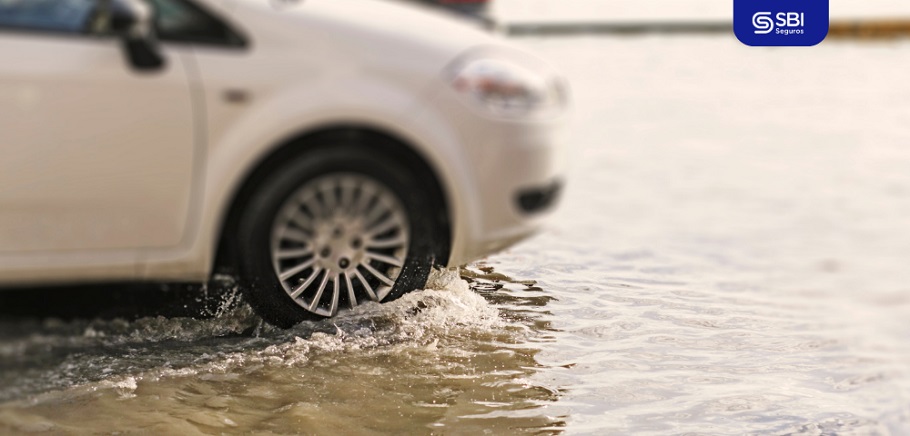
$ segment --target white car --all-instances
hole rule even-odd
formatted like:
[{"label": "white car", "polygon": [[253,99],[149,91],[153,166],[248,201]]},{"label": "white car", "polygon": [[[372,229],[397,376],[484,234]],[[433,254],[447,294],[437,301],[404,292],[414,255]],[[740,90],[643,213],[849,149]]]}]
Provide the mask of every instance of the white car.
[{"label": "white car", "polygon": [[380,0],[0,0],[0,287],[119,281],[206,282],[216,271],[229,271],[240,277],[248,300],[266,321],[286,327],[305,319],[327,317],[367,301],[391,300],[423,285],[433,266],[460,265],[509,246],[533,233],[553,206],[563,179],[563,150],[559,135],[567,107],[564,82],[546,63],[464,22]]}]

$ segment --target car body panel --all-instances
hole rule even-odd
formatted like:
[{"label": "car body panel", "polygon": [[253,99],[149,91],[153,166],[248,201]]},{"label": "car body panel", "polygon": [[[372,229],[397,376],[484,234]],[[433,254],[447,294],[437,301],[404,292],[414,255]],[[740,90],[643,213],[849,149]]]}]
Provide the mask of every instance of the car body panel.
[{"label": "car body panel", "polygon": [[156,76],[138,76],[127,66],[116,40],[106,39],[2,33],[0,37],[0,55],[5,61],[0,73],[0,119],[5,120],[2,131],[3,155],[0,164],[0,276],[46,279],[56,265],[72,263],[77,270],[93,263],[90,258],[104,259],[97,263],[132,264],[133,271],[141,249],[178,246],[185,237],[194,179],[197,148],[190,81],[183,63],[187,54],[179,49],[168,50],[171,66]]}]

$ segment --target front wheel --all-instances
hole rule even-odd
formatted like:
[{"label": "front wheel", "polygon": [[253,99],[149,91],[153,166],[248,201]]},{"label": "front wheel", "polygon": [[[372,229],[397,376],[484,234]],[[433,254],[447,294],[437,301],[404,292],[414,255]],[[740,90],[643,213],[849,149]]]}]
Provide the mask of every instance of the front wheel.
[{"label": "front wheel", "polygon": [[391,158],[372,155],[367,147],[346,144],[301,155],[281,167],[262,182],[243,212],[239,224],[238,240],[241,274],[247,299],[253,307],[267,322],[283,327],[290,327],[304,320],[331,317],[344,308],[351,308],[368,301],[382,302],[394,299],[424,285],[434,262],[433,246],[440,242],[430,219],[433,214],[421,209],[432,203],[410,170]]}]

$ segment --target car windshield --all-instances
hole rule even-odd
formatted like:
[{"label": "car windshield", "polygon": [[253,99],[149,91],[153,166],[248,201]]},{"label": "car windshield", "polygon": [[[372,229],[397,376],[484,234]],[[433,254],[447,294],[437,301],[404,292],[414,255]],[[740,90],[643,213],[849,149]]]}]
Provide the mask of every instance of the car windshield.
[{"label": "car windshield", "polygon": [[95,4],[95,0],[0,0],[0,26],[10,28],[58,31],[72,33],[83,33]]}]

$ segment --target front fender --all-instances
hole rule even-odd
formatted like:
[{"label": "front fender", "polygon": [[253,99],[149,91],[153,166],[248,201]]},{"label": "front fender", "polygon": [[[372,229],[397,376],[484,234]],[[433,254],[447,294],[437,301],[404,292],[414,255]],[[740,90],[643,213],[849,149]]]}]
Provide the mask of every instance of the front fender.
[{"label": "front fender", "polygon": [[321,86],[306,84],[285,90],[248,108],[209,144],[201,199],[196,219],[192,221],[187,245],[176,251],[149,253],[144,277],[196,280],[207,280],[211,273],[221,236],[221,229],[235,197],[247,179],[268,156],[290,141],[333,126],[363,127],[401,139],[429,163],[447,197],[452,227],[452,261],[459,261],[463,241],[475,219],[470,213],[471,193],[475,192],[468,162],[452,126],[428,102],[432,91],[421,95],[380,80],[365,81],[362,77],[355,81],[333,80],[331,85]]}]

